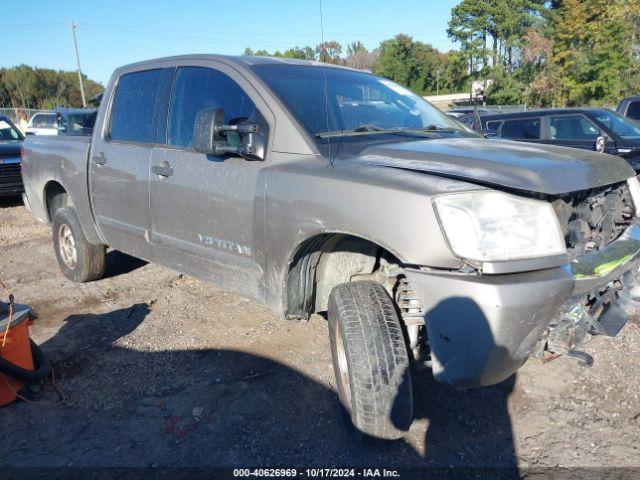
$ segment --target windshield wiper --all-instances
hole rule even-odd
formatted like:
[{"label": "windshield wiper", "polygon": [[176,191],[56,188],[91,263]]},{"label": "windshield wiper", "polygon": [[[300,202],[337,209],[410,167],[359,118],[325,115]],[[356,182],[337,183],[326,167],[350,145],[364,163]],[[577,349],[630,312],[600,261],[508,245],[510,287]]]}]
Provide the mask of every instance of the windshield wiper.
[{"label": "windshield wiper", "polygon": [[432,124],[426,127],[421,127],[409,128],[409,130],[423,131],[430,132],[460,132],[461,130],[456,128],[439,125],[435,124]]}]

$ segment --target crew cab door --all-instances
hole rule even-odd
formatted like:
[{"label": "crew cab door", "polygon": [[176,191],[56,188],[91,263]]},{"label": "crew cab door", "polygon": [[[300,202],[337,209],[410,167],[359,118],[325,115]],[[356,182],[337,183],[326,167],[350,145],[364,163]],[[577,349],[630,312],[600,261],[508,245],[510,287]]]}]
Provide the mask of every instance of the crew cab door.
[{"label": "crew cab door", "polygon": [[231,77],[233,71],[224,72],[208,66],[185,65],[177,67],[170,97],[167,129],[166,146],[154,148],[151,155],[150,194],[151,226],[151,240],[155,247],[157,260],[180,271],[217,282],[256,298],[262,297],[262,263],[258,255],[257,240],[263,237],[262,201],[259,197],[259,178],[266,162],[230,156],[208,156],[194,150],[193,145],[195,118],[200,110],[213,107],[224,108],[226,124],[242,122],[257,114],[254,102],[245,90]]},{"label": "crew cab door", "polygon": [[161,109],[163,73],[161,68],[123,74],[118,80],[103,130],[95,134],[89,164],[92,205],[96,223],[109,246],[144,259],[153,259],[153,247],[148,241],[150,226],[149,197],[148,185],[149,179],[149,165],[152,145],[159,141],[158,120]]}]

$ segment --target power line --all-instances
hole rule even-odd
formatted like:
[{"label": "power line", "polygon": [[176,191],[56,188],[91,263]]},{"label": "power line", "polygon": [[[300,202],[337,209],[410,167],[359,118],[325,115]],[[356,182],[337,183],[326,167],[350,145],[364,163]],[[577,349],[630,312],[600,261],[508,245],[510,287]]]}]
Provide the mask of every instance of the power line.
[{"label": "power line", "polygon": [[[138,25],[125,25],[83,22],[83,25],[76,25],[77,28],[91,27],[92,29],[126,31],[134,32],[141,35],[150,34],[161,34],[164,36],[172,36],[168,32],[170,28],[156,27],[149,27]],[[254,36],[289,37],[317,37],[318,33],[310,33],[306,32],[302,33],[265,32],[245,31],[218,31],[203,29],[194,29],[190,28],[189,32],[213,35],[220,35],[229,36],[233,35],[240,36],[244,38]],[[63,23],[55,22],[50,23],[3,23],[3,27],[16,28],[27,28],[32,29],[45,28],[62,29],[66,27]],[[393,37],[395,34],[387,32],[383,33],[361,32],[363,33],[331,33],[325,32],[325,37],[347,37],[351,38],[362,37]],[[442,35],[432,32],[399,32],[409,36],[422,37],[442,37]],[[191,37],[194,38],[205,38],[203,37]]]},{"label": "power line", "polygon": [[[318,33],[286,33],[280,32],[232,31],[201,30],[190,28],[189,31],[193,33],[199,33],[213,35],[223,35],[227,36],[232,35],[240,36],[244,38],[250,36],[292,37],[317,37]],[[87,26],[102,28],[124,30],[129,31],[167,34],[167,28],[137,26],[133,25],[99,24],[88,23]],[[374,33],[370,32],[362,33],[331,33],[325,32],[325,37],[389,37],[395,35],[389,32],[379,33]],[[409,36],[432,37],[441,37],[442,35],[432,32],[399,32]]]}]

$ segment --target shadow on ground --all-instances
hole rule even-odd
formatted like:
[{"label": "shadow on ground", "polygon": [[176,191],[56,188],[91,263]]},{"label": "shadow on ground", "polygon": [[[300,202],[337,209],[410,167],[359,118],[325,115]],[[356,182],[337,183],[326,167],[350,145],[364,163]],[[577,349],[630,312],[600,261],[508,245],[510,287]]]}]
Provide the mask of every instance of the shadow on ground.
[{"label": "shadow on ground", "polygon": [[106,272],[103,278],[110,278],[126,274],[143,267],[149,263],[147,262],[116,250],[112,250],[107,253],[106,260],[107,264],[106,268]]},{"label": "shadow on ground", "polygon": [[193,466],[258,467],[275,466],[298,467],[321,466],[474,466],[509,467],[515,464],[512,433],[506,403],[514,379],[496,387],[460,393],[434,382],[429,372],[422,372],[414,377],[416,419],[429,419],[424,455],[404,441],[363,446],[355,443],[340,419],[338,398],[334,391],[283,364],[244,352],[214,349],[154,351],[151,345],[143,351],[129,347],[127,337],[144,319],[150,310],[147,304],[139,304],[100,315],[70,315],[56,335],[41,346],[53,363],[61,387],[67,395],[67,406],[40,408],[19,401],[0,410],[0,423],[3,427],[0,445],[6,463],[15,466]]},{"label": "shadow on ground", "polygon": [[[68,397],[66,406],[44,408],[20,402],[1,408],[0,465],[62,467],[161,466],[176,467],[270,467],[355,467],[360,466],[499,467],[511,472],[516,463],[507,401],[514,384],[514,377],[495,387],[460,392],[434,381],[430,370],[413,373],[414,406],[416,421],[407,441],[362,445],[355,442],[339,416],[339,400],[334,390],[288,366],[251,353],[211,348],[165,350],[172,343],[164,338],[161,322],[152,334],[144,333],[145,344],[136,344],[134,331],[151,312],[148,304],[138,304],[103,314],[69,315],[55,335],[41,346],[54,366],[59,385]],[[114,250],[108,253],[107,275],[113,277],[139,268],[147,263]],[[467,329],[486,327],[486,320],[466,315]],[[180,338],[180,332],[165,332],[173,338]]]}]

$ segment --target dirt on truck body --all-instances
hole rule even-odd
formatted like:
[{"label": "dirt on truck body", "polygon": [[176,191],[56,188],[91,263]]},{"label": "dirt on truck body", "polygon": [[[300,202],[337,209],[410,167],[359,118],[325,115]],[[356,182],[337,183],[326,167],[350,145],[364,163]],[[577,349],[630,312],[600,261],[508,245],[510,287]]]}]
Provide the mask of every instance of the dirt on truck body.
[{"label": "dirt on truck body", "polygon": [[483,139],[396,83],[363,72],[313,63],[276,59],[198,55],[154,60],[116,69],[105,91],[92,138],[28,138],[24,145],[25,204],[38,219],[52,225],[54,249],[64,276],[79,283],[100,279],[105,273],[107,247],[216,283],[260,302],[282,317],[305,319],[318,312],[327,315],[329,343],[339,399],[355,431],[365,438],[398,439],[409,430],[414,419],[412,366],[430,368],[435,380],[459,388],[495,385],[511,377],[531,355],[544,359],[566,353],[590,361],[582,346],[594,334],[617,336],[640,301],[637,273],[640,262],[640,187],[632,169],[620,158],[592,152]]}]

